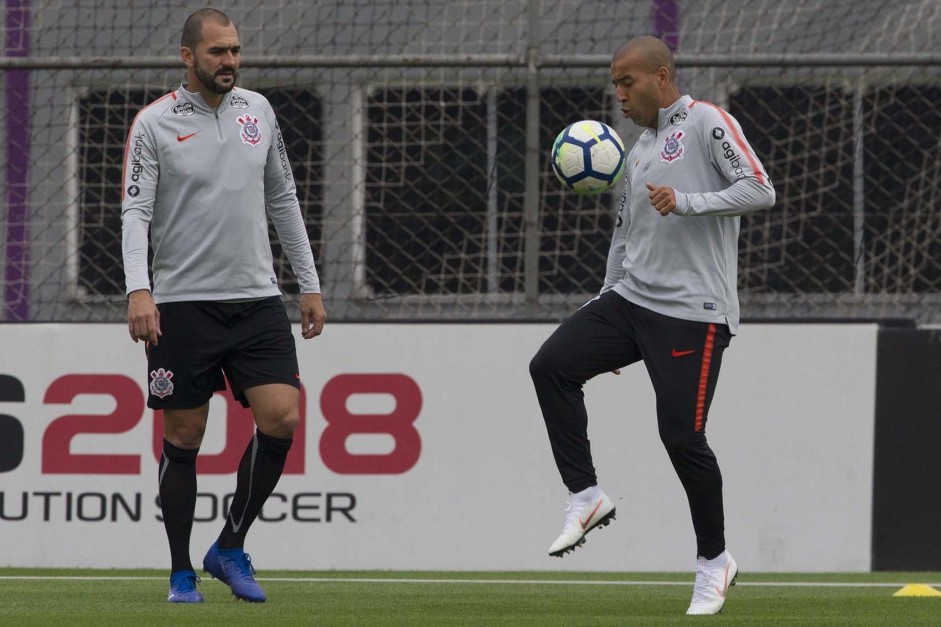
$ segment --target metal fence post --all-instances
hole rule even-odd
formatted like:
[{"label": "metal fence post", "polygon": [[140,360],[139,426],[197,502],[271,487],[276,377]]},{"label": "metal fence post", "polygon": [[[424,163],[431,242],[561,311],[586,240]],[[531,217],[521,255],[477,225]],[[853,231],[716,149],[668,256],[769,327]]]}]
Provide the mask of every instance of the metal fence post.
[{"label": "metal fence post", "polygon": [[539,0],[527,0],[528,34],[527,57],[525,146],[524,222],[525,226],[525,263],[524,288],[527,307],[533,309],[538,305],[539,289],[540,212],[539,183],[540,170],[539,165],[540,148],[539,143],[540,118],[539,61],[540,46],[539,37]]}]

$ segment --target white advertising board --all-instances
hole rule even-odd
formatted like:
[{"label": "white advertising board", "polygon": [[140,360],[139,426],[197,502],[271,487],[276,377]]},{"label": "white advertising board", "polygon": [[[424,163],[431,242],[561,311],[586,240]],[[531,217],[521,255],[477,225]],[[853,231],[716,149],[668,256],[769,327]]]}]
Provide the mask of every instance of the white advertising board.
[{"label": "white advertising board", "polygon": [[[590,535],[585,546],[561,561],[545,553],[561,527],[566,493],[554,465],[528,372],[528,361],[555,326],[544,324],[328,324],[323,337],[298,343],[304,395],[304,428],[294,443],[288,469],[245,544],[260,569],[580,570],[615,571],[691,570],[695,557],[695,542],[684,493],[657,436],[653,392],[642,364],[591,380],[585,388],[594,458],[601,485],[617,503],[617,521]],[[153,411],[145,408],[146,365],[142,345],[130,342],[124,325],[0,324],[0,502],[1,566],[168,568],[167,545],[156,502],[158,428]],[[708,424],[709,439],[723,469],[728,546],[744,570],[869,570],[870,550],[876,326],[872,325],[752,325],[744,325],[726,353]],[[191,547],[195,565],[220,530],[237,465],[252,428],[250,417],[220,395],[213,399],[208,433],[200,454],[199,498]]]}]

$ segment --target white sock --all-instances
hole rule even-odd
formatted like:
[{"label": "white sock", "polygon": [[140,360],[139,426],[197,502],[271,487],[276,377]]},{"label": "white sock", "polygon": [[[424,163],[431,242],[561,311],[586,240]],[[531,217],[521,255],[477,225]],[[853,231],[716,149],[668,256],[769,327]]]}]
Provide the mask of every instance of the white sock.
[{"label": "white sock", "polygon": [[602,493],[599,487],[596,485],[585,489],[577,493],[573,493],[573,499],[582,503],[589,502],[600,498]]},{"label": "white sock", "polygon": [[716,568],[721,568],[727,565],[730,556],[727,550],[716,557],[710,560],[703,560],[706,567],[711,569]]}]

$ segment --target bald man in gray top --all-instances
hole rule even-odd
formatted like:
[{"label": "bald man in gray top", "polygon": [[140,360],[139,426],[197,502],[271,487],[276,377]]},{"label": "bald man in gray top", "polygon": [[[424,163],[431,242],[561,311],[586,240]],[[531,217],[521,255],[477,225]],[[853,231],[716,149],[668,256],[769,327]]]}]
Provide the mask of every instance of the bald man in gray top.
[{"label": "bald man in gray top", "polygon": [[739,568],[725,547],[721,472],[704,434],[708,412],[716,387],[722,355],[738,329],[737,263],[740,216],[772,206],[776,197],[770,179],[732,115],[714,105],[679,94],[674,59],[667,45],[651,36],[633,38],[616,49],[611,66],[612,81],[622,114],[645,129],[627,157],[624,185],[600,294],[572,315],[546,341],[530,363],[530,371],[549,436],[553,457],[570,496],[562,532],[548,552],[560,558],[585,542],[586,533],[615,519],[615,505],[598,485],[587,433],[588,419],[581,388],[590,378],[643,360],[656,392],[659,434],[687,495],[697,543],[696,582],[687,615],[719,613]]}]

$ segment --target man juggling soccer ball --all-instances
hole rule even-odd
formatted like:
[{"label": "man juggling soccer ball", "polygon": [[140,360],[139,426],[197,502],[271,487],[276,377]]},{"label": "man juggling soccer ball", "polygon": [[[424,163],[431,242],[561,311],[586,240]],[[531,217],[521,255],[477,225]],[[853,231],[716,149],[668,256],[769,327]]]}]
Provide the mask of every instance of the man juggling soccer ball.
[{"label": "man juggling soccer ball", "polygon": [[590,531],[615,519],[615,505],[598,485],[587,433],[588,418],[581,388],[592,377],[643,361],[655,390],[659,435],[687,495],[697,544],[696,581],[687,614],[718,614],[739,569],[725,546],[722,475],[705,433],[708,411],[715,391],[722,355],[738,328],[737,262],[740,215],[771,207],[776,197],[769,177],[732,116],[716,106],[679,94],[675,64],[668,46],[653,36],[633,38],[615,50],[611,66],[612,81],[623,116],[646,129],[627,156],[623,191],[600,294],[575,312],[547,339],[530,363],[530,371],[558,470],[570,494],[562,531],[548,551],[559,558],[581,545]]}]

